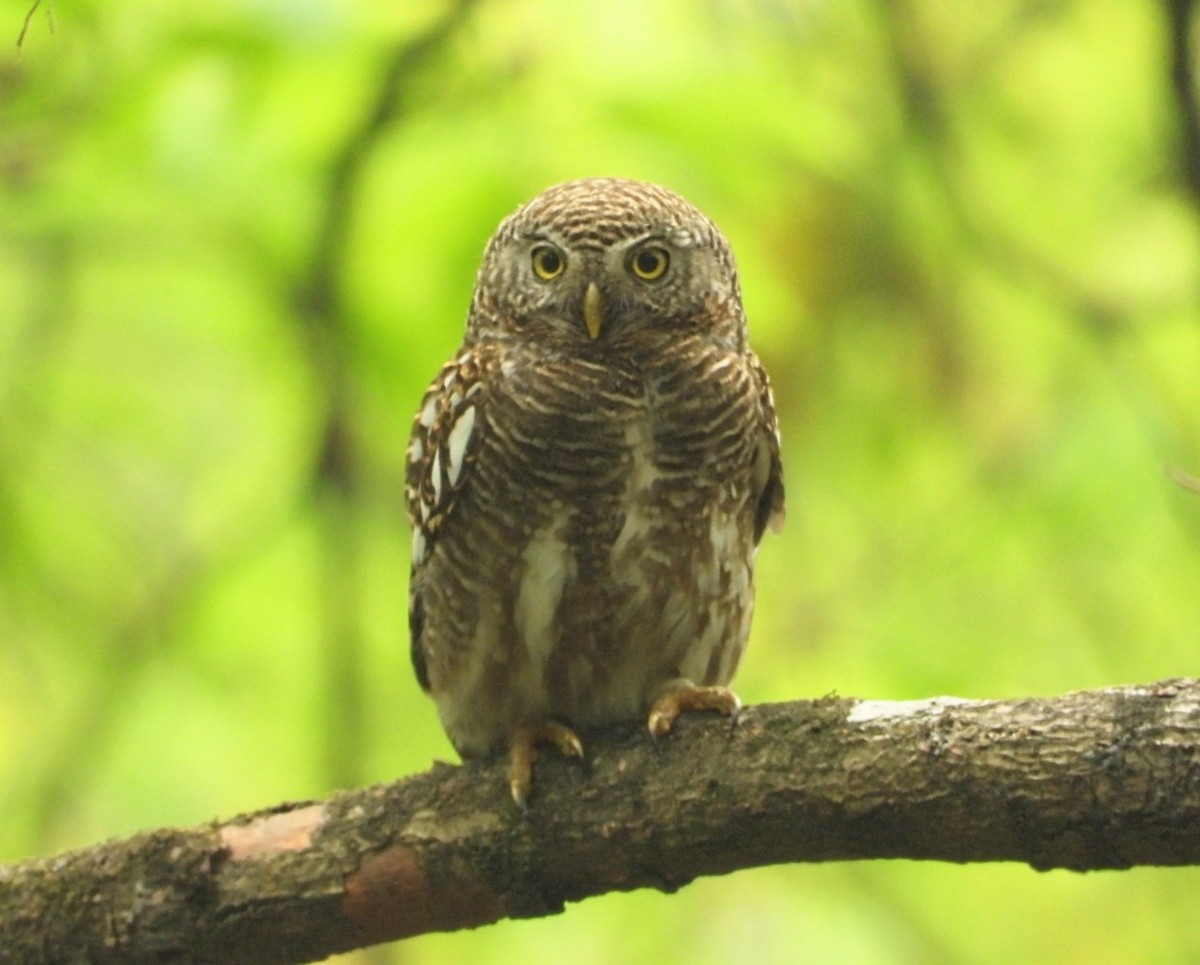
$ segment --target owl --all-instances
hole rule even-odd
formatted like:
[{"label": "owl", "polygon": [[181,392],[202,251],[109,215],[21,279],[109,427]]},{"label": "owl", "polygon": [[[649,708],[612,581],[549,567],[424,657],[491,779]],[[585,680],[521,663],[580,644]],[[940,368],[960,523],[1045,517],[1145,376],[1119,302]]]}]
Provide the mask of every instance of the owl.
[{"label": "owl", "polygon": [[435,376],[416,414],[407,455],[406,500],[413,530],[410,605],[411,656],[418,682],[432,697],[449,739],[464,759],[507,752],[509,793],[525,807],[540,746],[582,758],[579,729],[644,718],[653,737],[662,737],[685,710],[736,711],[740,701],[729,688],[751,629],[755,551],[765,529],[783,525],[784,495],[777,423],[767,375],[749,346],[735,263],[729,244],[713,222],[683,198],[653,183],[593,177],[552,186],[504,219],[485,247],[460,351]]}]

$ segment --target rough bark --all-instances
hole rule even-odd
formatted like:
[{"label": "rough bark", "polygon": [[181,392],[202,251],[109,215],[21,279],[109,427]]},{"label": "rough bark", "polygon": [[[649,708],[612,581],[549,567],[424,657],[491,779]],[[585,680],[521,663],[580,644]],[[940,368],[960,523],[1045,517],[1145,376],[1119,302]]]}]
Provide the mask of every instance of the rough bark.
[{"label": "rough bark", "polygon": [[890,858],[1025,862],[1036,868],[1092,869],[1200,863],[1200,680],[1174,680],[1151,685],[1081,692],[1050,699],[969,701],[947,698],[900,703],[839,698],[751,707],[736,721],[691,716],[657,747],[634,726],[590,735],[587,768],[548,755],[538,764],[533,802],[523,814],[508,799],[502,761],[446,766],[395,783],[337,794],[325,801],[285,805],[196,828],[158,830],[68,854],[0,868],[0,959],[19,962],[296,963],[390,939],[561,911],[565,903],[610,891],[650,887],[671,892],[697,877],[781,862]]}]

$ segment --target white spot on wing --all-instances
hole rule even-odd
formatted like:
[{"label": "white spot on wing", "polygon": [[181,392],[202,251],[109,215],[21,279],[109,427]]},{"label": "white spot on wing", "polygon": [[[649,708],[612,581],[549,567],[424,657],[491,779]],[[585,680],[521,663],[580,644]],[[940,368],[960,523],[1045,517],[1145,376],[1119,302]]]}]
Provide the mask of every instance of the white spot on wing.
[{"label": "white spot on wing", "polygon": [[467,446],[473,431],[476,410],[474,406],[469,406],[457,419],[449,434],[447,442],[448,460],[448,476],[451,487],[456,485],[462,470],[464,458]]},{"label": "white spot on wing", "polygon": [[426,428],[432,427],[436,417],[438,400],[436,395],[431,395],[425,404],[421,412],[419,420],[421,425]]},{"label": "white spot on wing", "polygon": [[[424,561],[427,553],[427,543],[423,529],[419,526],[414,526],[412,536],[412,561],[413,565],[418,565]],[[422,504],[422,509],[424,512],[424,507]]]},{"label": "white spot on wing", "polygon": [[440,504],[441,500],[442,484],[441,459],[441,453],[439,448],[434,454],[430,470],[432,484],[434,492],[434,500],[435,504]]}]

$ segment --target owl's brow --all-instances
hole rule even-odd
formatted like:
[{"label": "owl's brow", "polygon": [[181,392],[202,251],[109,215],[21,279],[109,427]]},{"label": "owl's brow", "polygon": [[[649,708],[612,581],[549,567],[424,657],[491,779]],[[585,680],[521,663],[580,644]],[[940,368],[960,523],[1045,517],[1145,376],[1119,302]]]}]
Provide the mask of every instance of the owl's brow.
[{"label": "owl's brow", "polygon": [[606,248],[619,241],[623,241],[651,231],[651,225],[643,223],[636,224],[598,217],[595,212],[581,211],[576,214],[562,219],[556,227],[563,238],[568,240],[574,245],[586,247]]},{"label": "owl's brow", "polygon": [[602,252],[619,242],[626,248],[638,247],[648,242],[657,241],[677,247],[690,247],[695,239],[691,234],[684,232],[645,229],[636,233],[567,232],[548,233],[539,229],[520,236],[519,240],[524,243],[545,242],[558,245],[564,243],[577,250]]}]

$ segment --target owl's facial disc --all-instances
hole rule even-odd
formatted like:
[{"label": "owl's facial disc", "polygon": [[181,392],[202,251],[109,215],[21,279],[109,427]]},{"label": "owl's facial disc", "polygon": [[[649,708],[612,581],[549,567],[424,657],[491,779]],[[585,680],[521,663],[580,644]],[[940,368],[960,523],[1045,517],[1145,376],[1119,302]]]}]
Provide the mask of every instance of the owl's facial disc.
[{"label": "owl's facial disc", "polygon": [[599,288],[593,280],[588,285],[584,295],[583,306],[584,321],[589,337],[593,340],[598,338],[602,330],[604,321],[602,297]]}]

